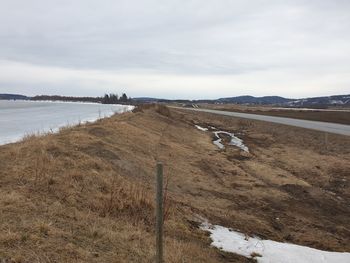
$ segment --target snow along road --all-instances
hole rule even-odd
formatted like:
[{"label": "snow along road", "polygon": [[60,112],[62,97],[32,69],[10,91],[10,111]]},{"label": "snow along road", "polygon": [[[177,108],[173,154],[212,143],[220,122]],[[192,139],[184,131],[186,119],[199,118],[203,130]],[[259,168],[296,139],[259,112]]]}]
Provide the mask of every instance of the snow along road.
[{"label": "snow along road", "polygon": [[276,123],[298,127],[326,132],[350,136],[350,125],[348,125],[333,123],[314,121],[305,120],[282,117],[278,117],[263,115],[252,114],[226,111],[197,108],[190,108],[178,107],[168,106],[172,108],[188,110],[204,112],[234,117],[250,119]]}]

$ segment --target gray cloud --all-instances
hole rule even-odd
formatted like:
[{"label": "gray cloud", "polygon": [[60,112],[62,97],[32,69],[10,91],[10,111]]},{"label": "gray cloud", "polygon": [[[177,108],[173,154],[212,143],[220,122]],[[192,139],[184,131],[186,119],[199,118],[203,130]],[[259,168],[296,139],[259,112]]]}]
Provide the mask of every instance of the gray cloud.
[{"label": "gray cloud", "polygon": [[[119,89],[130,93],[134,96],[197,97],[231,96],[249,93],[254,95],[277,94],[296,97],[349,92],[350,76],[350,1],[340,0],[279,1],[275,0],[237,1],[228,0],[210,1],[158,1],[152,0],[138,1],[104,0],[49,1],[39,0],[24,1],[16,0],[8,1],[0,0],[0,62],[5,73],[0,73],[0,92],[15,91],[34,94],[41,92],[71,94],[74,86],[74,93],[98,95],[108,90]],[[201,90],[191,93],[189,89]]]}]

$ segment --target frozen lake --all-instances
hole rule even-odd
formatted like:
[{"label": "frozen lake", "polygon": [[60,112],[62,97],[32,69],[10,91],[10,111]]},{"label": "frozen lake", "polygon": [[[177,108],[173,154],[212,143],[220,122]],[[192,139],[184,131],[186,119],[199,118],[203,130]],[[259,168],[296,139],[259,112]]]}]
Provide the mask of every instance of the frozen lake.
[{"label": "frozen lake", "polygon": [[90,103],[60,102],[45,102],[23,101],[14,101],[0,100],[0,144],[4,144],[17,141],[26,135],[42,133],[52,131],[56,131],[61,127],[78,124],[80,122],[94,121],[100,118],[108,117],[114,114],[132,110],[133,106]]}]

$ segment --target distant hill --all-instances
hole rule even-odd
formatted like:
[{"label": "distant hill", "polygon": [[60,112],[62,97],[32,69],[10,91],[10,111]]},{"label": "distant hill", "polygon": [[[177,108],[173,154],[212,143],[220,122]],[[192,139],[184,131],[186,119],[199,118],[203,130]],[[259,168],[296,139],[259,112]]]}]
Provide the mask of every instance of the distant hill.
[{"label": "distant hill", "polygon": [[140,102],[146,103],[163,102],[173,102],[196,103],[224,103],[247,104],[278,104],[285,103],[290,101],[294,101],[291,99],[287,99],[282,97],[276,96],[255,97],[246,95],[248,96],[229,97],[225,98],[213,99],[212,100],[208,99],[204,100],[205,99],[195,100],[179,100],[181,99],[174,100],[155,98],[147,97],[143,97],[133,98],[133,100]]},{"label": "distant hill", "polygon": [[155,98],[149,97],[136,97],[138,98],[133,98],[134,102],[135,101],[146,103],[151,103],[163,101],[167,101],[164,99]]},{"label": "distant hill", "polygon": [[216,103],[227,103],[242,104],[265,105],[276,105],[288,107],[309,107],[322,108],[330,106],[350,106],[350,94],[348,95],[336,95],[332,96],[316,97],[297,99],[293,99],[276,96],[255,97],[251,96],[242,96],[225,98],[221,98],[213,101]]},{"label": "distant hill", "polygon": [[[196,100],[183,100],[179,99],[175,100],[147,97],[132,98],[129,103],[135,102],[138,103],[154,103],[158,102],[169,103],[173,102],[189,104],[190,105],[198,103],[218,103],[223,104],[227,103],[253,105],[276,105],[286,107],[300,107],[321,108],[325,108],[329,106],[350,106],[350,94],[346,95],[340,95],[294,99],[277,96],[270,96],[256,97],[247,95],[243,96],[229,97],[216,99]],[[38,96],[32,97],[16,94],[0,94],[0,100],[60,100],[69,101],[71,97],[53,96],[46,97],[44,96]],[[72,99],[79,99],[79,101],[98,101],[103,99],[102,97],[92,98],[87,97],[81,98],[76,98],[72,97]]]},{"label": "distant hill", "polygon": [[262,97],[246,96],[240,96],[236,97],[222,98],[215,100],[218,102],[227,103],[246,104],[284,104],[293,101],[293,99],[284,98],[279,96],[266,96]]},{"label": "distant hill", "polygon": [[30,98],[31,97],[23,96],[25,95],[13,94],[0,94],[0,100],[29,100]]},{"label": "distant hill", "polygon": [[350,94],[346,95],[339,95],[320,97],[314,97],[295,100],[290,101],[286,104],[289,106],[297,107],[301,107],[305,106],[312,107],[327,106],[331,105],[346,106],[350,106]]},{"label": "distant hill", "polygon": [[198,103],[218,103],[222,104],[229,103],[235,104],[258,105],[275,105],[287,107],[308,107],[323,108],[336,105],[339,106],[350,106],[350,95],[336,95],[332,96],[316,97],[297,99],[286,98],[278,96],[269,96],[257,97],[246,95],[244,96],[230,97],[208,100],[171,100],[155,98],[143,97],[137,98],[133,98],[134,101],[142,103],[167,102],[187,103],[190,105]]}]

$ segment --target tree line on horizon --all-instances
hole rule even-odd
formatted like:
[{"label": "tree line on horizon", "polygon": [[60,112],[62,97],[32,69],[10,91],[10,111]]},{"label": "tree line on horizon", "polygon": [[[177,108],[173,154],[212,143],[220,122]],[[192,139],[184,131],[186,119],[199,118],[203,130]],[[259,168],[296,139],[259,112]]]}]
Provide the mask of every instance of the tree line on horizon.
[{"label": "tree line on horizon", "polygon": [[116,94],[110,93],[112,94],[106,94],[102,97],[77,97],[71,96],[49,95],[38,95],[31,98],[30,99],[34,101],[57,101],[76,102],[90,102],[106,104],[120,104],[127,103],[131,101],[131,97],[130,99],[124,92],[120,97]]},{"label": "tree line on horizon", "polygon": [[119,98],[117,94],[105,94],[103,98],[101,103],[106,104],[127,103],[125,102],[128,102],[130,100],[124,92]]}]

